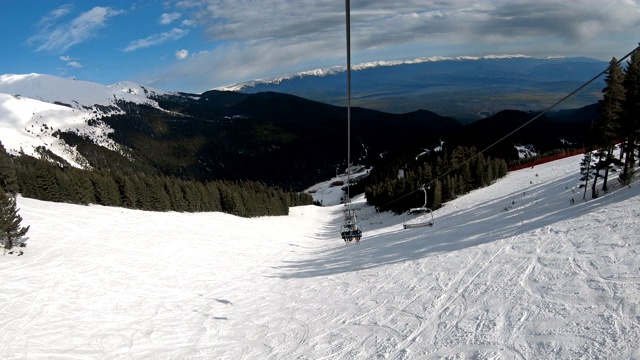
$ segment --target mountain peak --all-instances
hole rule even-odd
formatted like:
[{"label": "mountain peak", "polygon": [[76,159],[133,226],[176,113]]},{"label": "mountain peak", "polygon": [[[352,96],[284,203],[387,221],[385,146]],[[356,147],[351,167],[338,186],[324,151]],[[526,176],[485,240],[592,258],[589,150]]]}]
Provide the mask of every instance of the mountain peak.
[{"label": "mountain peak", "polygon": [[8,121],[0,125],[3,145],[11,153],[23,152],[29,155],[35,155],[39,148],[46,148],[76,167],[86,167],[86,161],[77,152],[75,148],[69,146],[58,138],[57,131],[72,131],[79,135],[89,137],[97,144],[112,149],[118,146],[106,135],[114,131],[101,120],[102,115],[117,114],[125,112],[117,105],[119,101],[143,104],[159,108],[158,103],[150,97],[168,93],[131,82],[123,81],[110,86],[105,86],[97,83],[43,74],[32,73],[28,74],[10,74],[0,75],[0,116]]},{"label": "mountain peak", "polygon": [[150,99],[150,95],[160,95],[166,92],[149,88],[130,82],[122,82],[109,86],[105,86],[97,83],[43,74],[32,73],[23,75],[15,74],[0,75],[0,92],[55,104],[60,104],[77,109],[87,109],[96,105],[103,106],[115,106],[116,101],[126,101],[141,104],[145,103],[153,106],[157,106],[156,102]]}]

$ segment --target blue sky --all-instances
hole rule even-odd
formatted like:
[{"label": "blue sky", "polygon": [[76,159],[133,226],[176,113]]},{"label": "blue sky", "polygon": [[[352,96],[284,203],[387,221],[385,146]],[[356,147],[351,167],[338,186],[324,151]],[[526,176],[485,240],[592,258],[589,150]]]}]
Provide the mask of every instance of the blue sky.
[{"label": "blue sky", "polygon": [[[0,74],[42,73],[96,82],[107,85],[126,80],[170,91],[202,92],[220,86],[251,80],[346,64],[344,0],[167,0],[163,1],[85,0],[0,0],[0,46],[3,50],[0,59]],[[636,47],[640,39],[640,0],[481,0],[351,0],[352,63],[382,60],[407,60],[420,57],[519,54],[534,56],[584,56],[607,61],[614,57],[620,58]]]}]

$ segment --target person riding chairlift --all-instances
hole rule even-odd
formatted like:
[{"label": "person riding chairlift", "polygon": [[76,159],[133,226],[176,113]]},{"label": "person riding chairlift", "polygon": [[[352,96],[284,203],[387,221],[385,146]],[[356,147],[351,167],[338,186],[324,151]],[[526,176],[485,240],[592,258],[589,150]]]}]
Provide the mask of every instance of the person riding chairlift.
[{"label": "person riding chairlift", "polygon": [[347,226],[343,226],[341,231],[341,235],[342,239],[346,242],[351,240],[351,231],[349,227]]},{"label": "person riding chairlift", "polygon": [[362,232],[359,227],[355,226],[357,225],[352,225],[351,228],[351,237],[357,242],[359,242],[362,234]]}]

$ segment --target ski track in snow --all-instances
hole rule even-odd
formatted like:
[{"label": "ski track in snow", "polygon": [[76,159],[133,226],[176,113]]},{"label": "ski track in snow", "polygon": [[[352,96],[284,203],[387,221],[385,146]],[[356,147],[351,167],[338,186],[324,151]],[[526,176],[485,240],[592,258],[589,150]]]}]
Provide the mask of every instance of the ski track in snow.
[{"label": "ski track in snow", "polygon": [[435,212],[435,227],[403,230],[406,215],[377,214],[360,199],[356,200],[365,234],[360,245],[343,243],[338,234],[342,216],[342,205],[293,207],[289,216],[243,219],[220,213],[158,213],[116,208],[49,203],[19,197],[18,202],[24,225],[31,225],[25,256],[4,256],[0,261],[0,359],[468,359],[597,358],[640,358],[640,307],[637,303],[640,293],[640,219],[640,196],[636,184],[584,202],[576,183],[579,156],[515,172],[491,186],[460,197]]}]

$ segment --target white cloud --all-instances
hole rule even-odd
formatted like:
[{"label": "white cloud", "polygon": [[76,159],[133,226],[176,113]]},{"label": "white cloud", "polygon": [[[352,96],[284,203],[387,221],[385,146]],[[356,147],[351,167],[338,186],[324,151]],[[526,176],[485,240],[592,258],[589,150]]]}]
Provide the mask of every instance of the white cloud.
[{"label": "white cloud", "polygon": [[164,13],[161,15],[160,22],[161,24],[166,25],[170,24],[181,17],[181,14],[176,12],[172,12],[174,13]]},{"label": "white cloud", "polygon": [[[271,43],[266,43],[262,45],[230,44],[221,46],[214,51],[203,51],[191,54],[188,58],[153,75],[149,75],[143,82],[150,85],[161,84],[164,88],[166,84],[171,84],[172,88],[196,92],[206,90],[223,85],[228,85],[241,80],[248,80],[256,78],[257,74],[261,76],[274,76],[285,73],[308,70],[309,62],[301,62],[305,55],[311,52],[325,52],[327,57],[333,57],[334,53],[322,51],[327,45],[322,42],[294,43],[288,44],[285,39],[275,45]],[[341,58],[333,59],[340,62]]]},{"label": "white cloud", "polygon": [[141,48],[145,48],[163,43],[167,41],[174,41],[179,39],[185,36],[189,33],[189,30],[174,28],[170,31],[152,35],[146,38],[137,40],[131,41],[128,45],[124,50],[126,52],[134,51]]},{"label": "white cloud", "polygon": [[82,64],[77,61],[73,57],[66,55],[62,55],[58,58],[61,60],[65,62],[67,66],[75,68],[81,68],[83,67]]},{"label": "white cloud", "polygon": [[[587,41],[603,33],[624,31],[640,27],[640,3],[636,0],[612,0],[605,2],[597,0],[579,0],[564,2],[553,0],[488,0],[472,2],[465,0],[431,1],[409,0],[391,3],[387,0],[370,0],[351,4],[352,42],[355,50],[359,50],[410,43],[445,42],[465,42],[469,40],[522,42],[547,37],[564,39],[571,44]],[[253,42],[258,43],[275,41],[286,37],[292,42],[303,42],[311,38],[331,38],[337,50],[342,45],[344,34],[344,3],[332,1],[300,0],[294,4],[287,0],[272,0],[252,1],[250,5],[243,1],[210,0],[197,2],[181,1],[183,11],[190,11],[191,18],[205,28],[205,32],[211,41]]]},{"label": "white cloud", "polygon": [[[637,44],[637,35],[640,31],[640,0],[579,0],[564,2],[553,0],[481,0],[473,2],[466,0],[369,0],[351,3],[351,20],[352,62],[406,59],[427,56],[485,55],[495,53],[520,53],[535,56],[588,56],[606,60],[625,53]],[[255,0],[250,2],[234,0],[183,0],[174,3],[175,9],[181,13],[184,20],[199,26],[212,45],[209,51],[191,54],[187,60],[174,65],[158,76],[169,81],[185,81],[185,87],[204,89],[236,82],[335,65],[343,65],[345,61],[345,2],[324,0]]]},{"label": "white cloud", "polygon": [[186,19],[181,22],[183,26],[190,27],[194,26],[196,25],[196,21],[192,20],[188,20]]},{"label": "white cloud", "polygon": [[189,51],[184,49],[180,50],[175,53],[175,57],[179,60],[183,60],[187,58],[189,54]]},{"label": "white cloud", "polygon": [[64,16],[68,14],[72,11],[73,7],[72,5],[68,4],[67,5],[63,5],[60,7],[54,10],[46,17],[42,20],[48,21],[56,19]]},{"label": "white cloud", "polygon": [[55,21],[70,13],[71,9],[68,7],[64,7],[55,10],[41,20],[38,24],[38,32],[28,39],[28,43],[36,46],[36,51],[64,52],[73,46],[87,41],[95,37],[97,32],[106,26],[109,19],[122,13],[122,11],[116,10],[106,7],[95,7],[72,20],[65,23],[56,23]]}]

